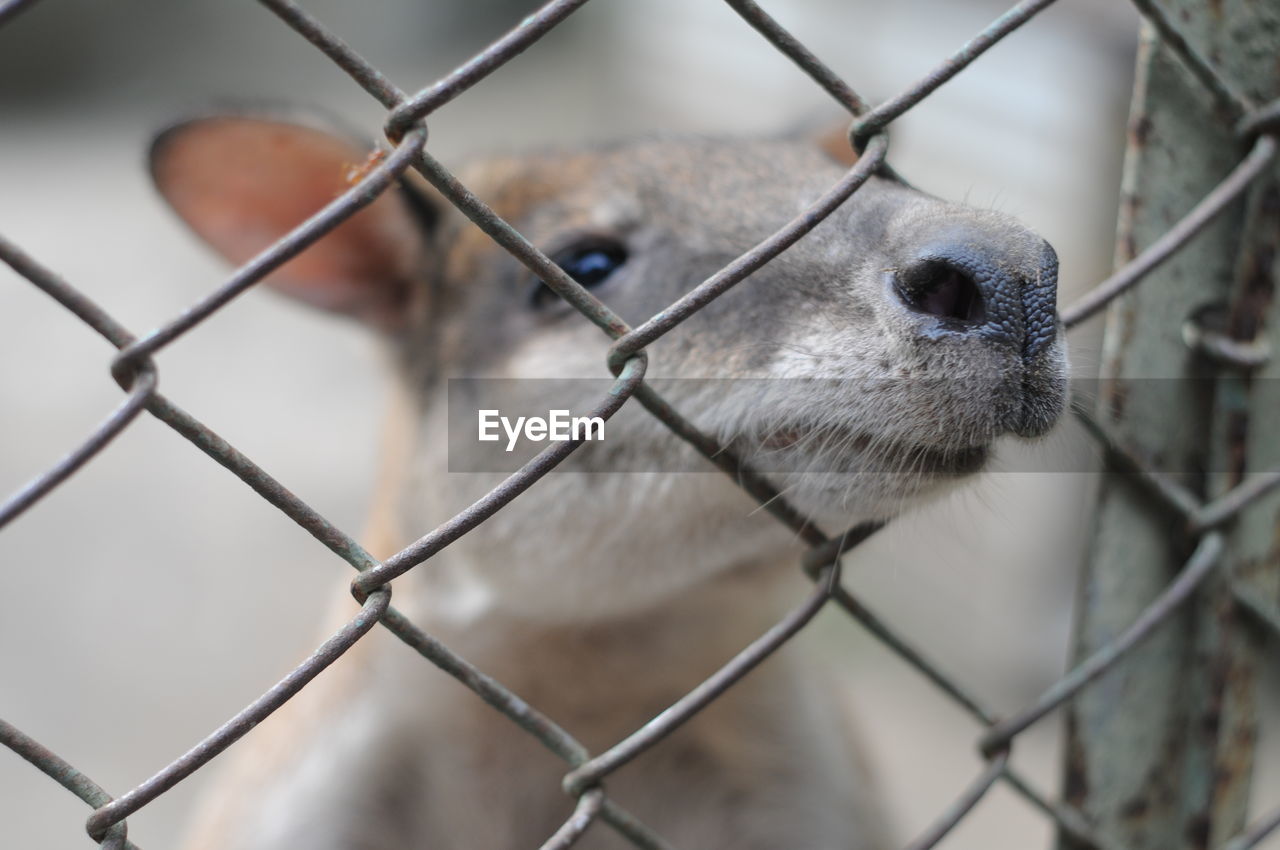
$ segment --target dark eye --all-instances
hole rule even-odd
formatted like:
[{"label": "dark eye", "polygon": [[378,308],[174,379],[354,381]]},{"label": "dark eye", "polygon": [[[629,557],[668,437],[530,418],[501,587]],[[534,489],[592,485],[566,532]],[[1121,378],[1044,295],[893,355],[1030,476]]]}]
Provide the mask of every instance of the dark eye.
[{"label": "dark eye", "polygon": [[[589,289],[600,285],[610,278],[627,260],[627,249],[617,241],[605,239],[591,239],[559,251],[552,256],[553,261],[578,283]],[[558,301],[559,296],[540,280],[533,294],[533,303],[536,308]]]}]

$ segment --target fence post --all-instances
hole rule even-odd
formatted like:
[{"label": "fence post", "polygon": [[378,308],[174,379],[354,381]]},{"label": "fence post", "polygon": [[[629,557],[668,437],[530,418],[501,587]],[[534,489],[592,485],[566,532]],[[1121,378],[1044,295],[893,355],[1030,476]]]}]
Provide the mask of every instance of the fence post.
[{"label": "fence post", "polygon": [[[1244,826],[1256,729],[1253,692],[1264,635],[1239,598],[1274,608],[1280,592],[1280,500],[1269,498],[1226,526],[1226,556],[1190,603],[1122,664],[1079,696],[1067,713],[1068,736],[1064,796],[1087,813],[1101,835],[1127,850],[1215,850]],[[1247,472],[1280,468],[1278,359],[1253,370],[1224,365],[1191,349],[1195,327],[1206,326],[1240,340],[1263,340],[1280,352],[1280,318],[1275,261],[1280,233],[1280,179],[1274,165],[1214,225],[1109,309],[1097,414],[1124,443],[1207,499],[1224,493]],[[1139,55],[1118,228],[1117,259],[1122,264],[1151,243],[1223,177],[1249,149],[1203,84],[1147,24]],[[1079,660],[1109,642],[1169,582],[1196,543],[1184,520],[1147,497],[1131,478],[1109,466],[1101,482],[1088,561],[1082,578],[1074,652]],[[1151,0],[1233,93],[1262,105],[1280,95],[1280,6],[1268,0]],[[1059,850],[1083,850],[1066,836],[1059,836]]]}]

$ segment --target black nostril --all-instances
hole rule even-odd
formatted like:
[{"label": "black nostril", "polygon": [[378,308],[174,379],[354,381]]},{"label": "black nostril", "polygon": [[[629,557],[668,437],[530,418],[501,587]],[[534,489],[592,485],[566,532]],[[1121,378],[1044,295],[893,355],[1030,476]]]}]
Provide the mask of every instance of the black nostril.
[{"label": "black nostril", "polygon": [[906,305],[916,311],[941,318],[970,323],[985,321],[985,306],[978,284],[969,273],[942,261],[927,260],[897,274],[895,280],[897,291]]}]

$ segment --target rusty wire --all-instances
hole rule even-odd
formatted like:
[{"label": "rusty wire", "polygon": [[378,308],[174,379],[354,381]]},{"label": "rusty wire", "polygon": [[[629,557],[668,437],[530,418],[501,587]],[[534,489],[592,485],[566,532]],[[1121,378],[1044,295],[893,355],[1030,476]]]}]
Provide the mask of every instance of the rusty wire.
[{"label": "rusty wire", "polygon": [[[543,848],[570,848],[596,819],[602,820],[637,847],[664,850],[671,846],[605,794],[600,780],[666,737],[798,633],[829,603],[836,604],[985,728],[977,744],[986,764],[967,788],[909,848],[927,850],[937,845],[997,783],[1003,781],[1077,841],[1101,850],[1120,850],[1093,832],[1079,809],[1048,799],[1008,765],[1016,736],[1061,706],[1127,655],[1176,611],[1218,563],[1223,543],[1217,529],[1280,486],[1280,471],[1252,475],[1214,501],[1205,502],[1147,464],[1086,416],[1086,426],[1120,468],[1130,471],[1200,541],[1185,568],[1121,635],[1067,673],[1029,706],[1002,719],[840,584],[840,557],[882,527],[873,522],[832,535],[822,531],[765,479],[685,418],[644,381],[647,347],[797,242],[876,173],[888,174],[886,130],[892,122],[1054,1],[1023,0],[902,93],[874,107],[752,0],[725,0],[736,13],[833,97],[850,114],[850,142],[862,153],[855,165],[808,209],[650,319],[633,329],[489,208],[427,151],[427,117],[535,43],[587,0],[555,0],[437,82],[410,96],[291,0],[259,1],[320,50],[389,111],[383,128],[393,152],[348,191],[234,272],[226,282],[170,322],[139,338],[68,283],[0,236],[0,259],[119,349],[108,369],[127,396],[83,442],[0,505],[0,528],[36,503],[98,454],[145,409],[221,465],[357,570],[351,591],[361,604],[360,612],[278,683],[191,749],[127,792],[114,798],[53,752],[0,719],[0,741],[93,808],[85,829],[102,848],[131,848],[125,819],[206,764],[288,700],[379,623],[432,663],[456,679],[567,763],[564,791],[577,799],[574,811]],[[409,167],[415,168],[467,217],[613,340],[607,362],[616,383],[591,414],[607,419],[632,397],[737,483],[810,548],[800,566],[816,586],[786,617],[660,715],[609,749],[593,754],[555,722],[411,622],[391,605],[391,579],[413,569],[486,520],[570,455],[578,443],[553,443],[474,504],[381,563],[242,453],[157,392],[158,372],[150,356],[176,340],[387,190]],[[1149,0],[1134,2],[1253,147],[1228,176],[1160,240],[1061,313],[1070,328],[1095,314],[1187,244],[1276,158],[1277,103],[1256,106],[1233,91]],[[1246,850],[1280,829],[1280,811],[1275,811],[1229,842],[1222,850]],[[1242,608],[1280,634],[1280,613],[1242,587],[1235,590]],[[35,0],[0,2],[0,25],[8,23]]]}]

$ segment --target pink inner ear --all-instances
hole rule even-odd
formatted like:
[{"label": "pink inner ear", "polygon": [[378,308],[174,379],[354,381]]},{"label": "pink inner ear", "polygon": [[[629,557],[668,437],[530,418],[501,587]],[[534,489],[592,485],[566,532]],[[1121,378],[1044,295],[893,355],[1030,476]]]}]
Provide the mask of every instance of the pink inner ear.
[{"label": "pink inner ear", "polygon": [[[236,265],[247,261],[349,188],[347,176],[367,159],[364,153],[341,140],[311,128],[257,119],[227,117],[203,120],[177,128],[164,137],[153,155],[153,175],[164,196],[195,232]],[[419,236],[403,199],[389,191],[263,281],[276,289],[318,307],[380,320],[402,303],[415,261]]]}]

